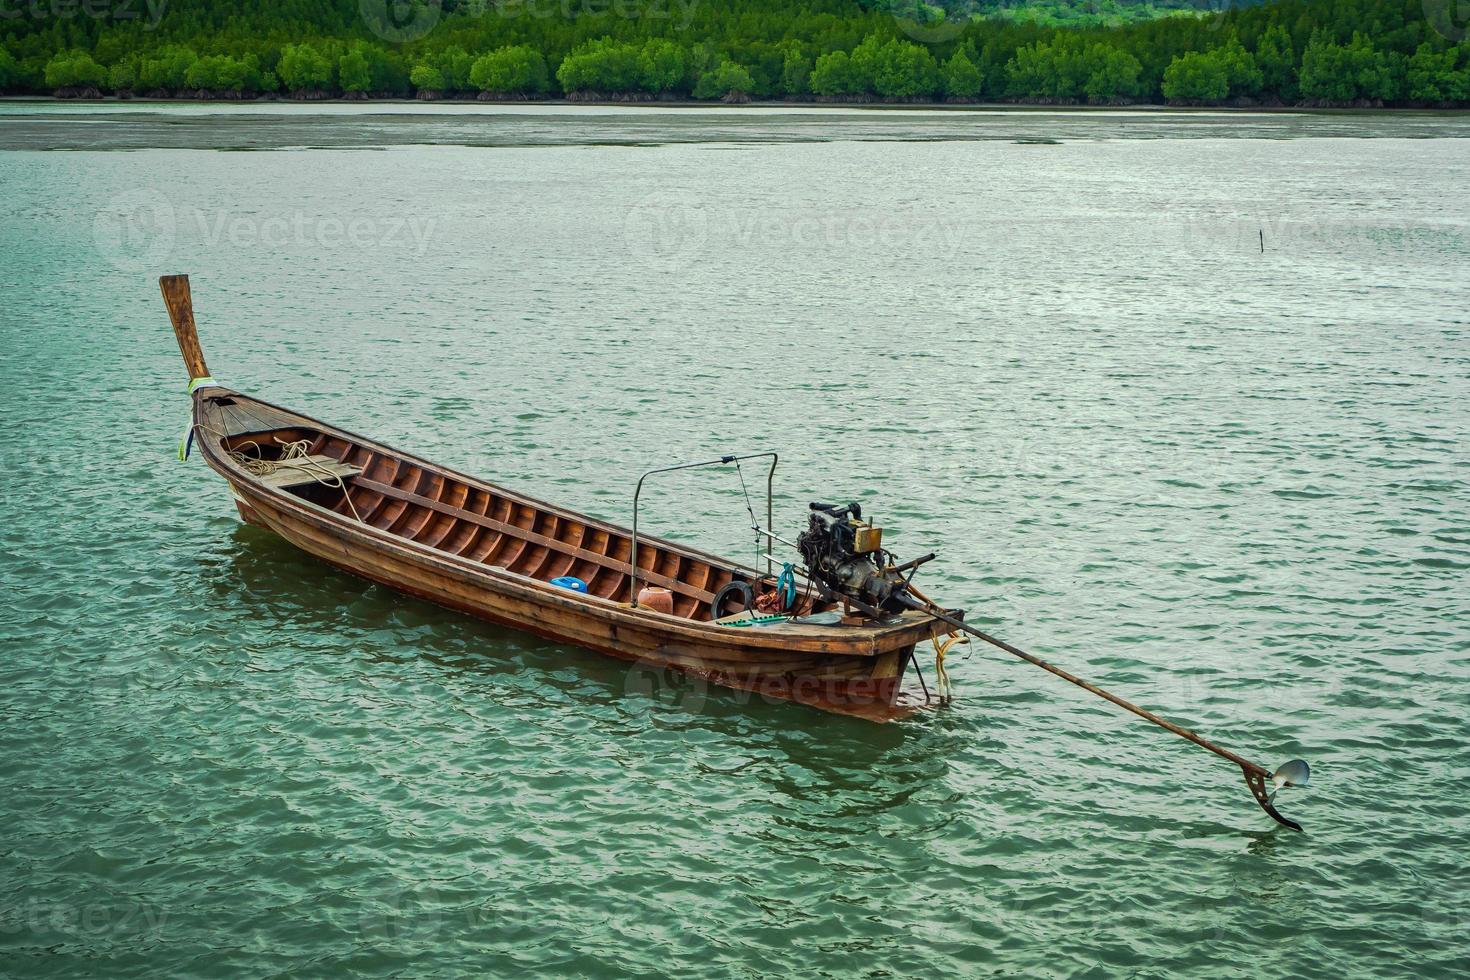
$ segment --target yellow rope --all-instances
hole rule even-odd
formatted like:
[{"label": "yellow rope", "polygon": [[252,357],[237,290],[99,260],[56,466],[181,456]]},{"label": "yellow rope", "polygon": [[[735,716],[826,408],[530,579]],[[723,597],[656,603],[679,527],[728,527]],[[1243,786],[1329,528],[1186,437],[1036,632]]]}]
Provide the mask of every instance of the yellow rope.
[{"label": "yellow rope", "polygon": [[935,652],[935,668],[937,680],[937,690],[942,700],[950,700],[953,695],[953,687],[944,664],[945,656],[951,648],[957,644],[968,645],[970,641],[968,637],[959,633],[953,633],[946,636],[941,643],[939,636],[931,638]]},{"label": "yellow rope", "polygon": [[[225,449],[232,461],[253,475],[264,477],[285,468],[299,469],[319,484],[341,490],[353,516],[359,523],[364,522],[353,502],[342,477],[334,473],[320,462],[310,457],[311,439],[287,441],[274,436],[274,441],[283,448],[280,457],[274,460],[264,459],[262,447],[252,440],[245,440],[237,448]],[[197,427],[220,437],[222,443],[228,436],[209,426],[196,422]],[[253,446],[257,454],[253,458],[242,451],[246,446]]]}]

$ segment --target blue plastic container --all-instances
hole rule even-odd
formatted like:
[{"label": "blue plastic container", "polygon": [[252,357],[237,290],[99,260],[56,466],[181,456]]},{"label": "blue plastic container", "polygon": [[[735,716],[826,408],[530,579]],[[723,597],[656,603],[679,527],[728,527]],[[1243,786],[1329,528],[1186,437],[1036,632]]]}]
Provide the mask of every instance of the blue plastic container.
[{"label": "blue plastic container", "polygon": [[581,593],[588,593],[588,586],[586,582],[576,577],[570,576],[563,576],[551,579],[551,584]]}]

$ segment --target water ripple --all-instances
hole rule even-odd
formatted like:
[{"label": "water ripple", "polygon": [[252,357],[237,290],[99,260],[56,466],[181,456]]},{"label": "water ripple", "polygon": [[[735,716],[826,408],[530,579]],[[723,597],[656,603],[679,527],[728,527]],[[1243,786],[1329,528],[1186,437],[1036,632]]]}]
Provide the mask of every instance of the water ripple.
[{"label": "water ripple", "polygon": [[[1461,139],[1346,138],[1361,116],[1255,124],[1304,139],[1231,138],[1224,124],[1132,142],[1099,115],[1084,139],[1038,149],[994,141],[787,142],[793,119],[755,120],[770,142],[710,153],[725,121],[643,122],[650,146],[594,149],[557,145],[232,155],[166,150],[3,155],[0,563],[6,591],[0,664],[0,946],[12,971],[41,975],[720,975],[1462,975],[1469,966],[1465,717],[1470,704],[1466,227],[1467,156]],[[1264,762],[1310,758],[1314,785],[1288,802],[1309,833],[1278,832],[1252,805],[1237,772],[992,649],[967,648],[950,660],[961,702],[902,726],[879,727],[685,684],[639,694],[621,663],[450,614],[333,571],[234,519],[228,493],[199,465],[169,458],[184,411],[181,371],[152,277],[178,268],[194,274],[203,340],[218,377],[447,463],[623,521],[633,480],[651,462],[774,445],[782,451],[777,523],[795,527],[809,498],[862,498],[903,554],[942,551],[924,581],[984,625]],[[704,473],[649,489],[647,514],[661,533],[748,555],[738,485]],[[511,143],[575,143],[589,126],[555,133],[536,115],[505,125]],[[173,224],[114,240],[106,220],[163,213]],[[351,249],[321,236],[356,220],[379,237]],[[412,218],[433,222],[422,244],[389,234]],[[349,143],[381,135],[379,122],[333,130]],[[240,140],[239,121],[212,120],[209,132]]]}]

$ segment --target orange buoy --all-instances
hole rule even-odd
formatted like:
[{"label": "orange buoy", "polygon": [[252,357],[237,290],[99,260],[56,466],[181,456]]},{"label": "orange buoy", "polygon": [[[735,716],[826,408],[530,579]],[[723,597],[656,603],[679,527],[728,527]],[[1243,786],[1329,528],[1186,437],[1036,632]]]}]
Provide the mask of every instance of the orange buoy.
[{"label": "orange buoy", "polygon": [[646,586],[639,591],[637,598],[638,605],[658,612],[672,615],[674,604],[673,595],[671,591],[662,587]]}]

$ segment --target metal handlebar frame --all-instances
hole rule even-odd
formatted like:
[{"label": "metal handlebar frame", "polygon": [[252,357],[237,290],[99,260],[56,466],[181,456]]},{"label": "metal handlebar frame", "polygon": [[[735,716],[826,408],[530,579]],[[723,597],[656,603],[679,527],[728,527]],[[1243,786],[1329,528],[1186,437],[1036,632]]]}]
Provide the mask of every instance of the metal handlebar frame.
[{"label": "metal handlebar frame", "polygon": [[[638,558],[638,524],[639,500],[644,482],[650,476],[662,473],[708,466],[734,463],[744,460],[769,457],[771,461],[767,482],[767,525],[773,524],[773,476],[780,457],[776,452],[762,452],[745,455],[727,455],[716,459],[652,469],[641,474],[635,489],[629,563],[631,568],[630,601],[631,608],[637,608],[639,573]],[[771,556],[767,554],[767,574],[772,573],[773,567]],[[762,531],[758,526],[753,530]]]}]

